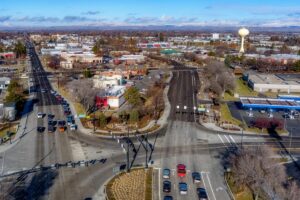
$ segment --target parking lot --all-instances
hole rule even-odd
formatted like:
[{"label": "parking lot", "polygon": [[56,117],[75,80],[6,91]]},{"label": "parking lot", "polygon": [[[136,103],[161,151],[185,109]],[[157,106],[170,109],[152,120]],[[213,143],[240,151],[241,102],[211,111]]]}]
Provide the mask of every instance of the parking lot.
[{"label": "parking lot", "polygon": [[[270,119],[270,111],[266,110],[253,110],[250,112],[254,115],[252,116],[249,115],[250,111],[245,109],[240,108],[239,104],[234,102],[229,102],[228,105],[229,108],[233,117],[241,121],[245,121],[249,127],[250,125],[251,127],[252,122],[259,118],[263,118]],[[284,126],[288,132],[294,136],[296,136],[300,137],[300,129],[299,122],[300,124],[300,119],[298,116],[294,115],[294,119],[291,119],[290,115],[285,117],[286,113],[290,113],[289,111],[279,110],[273,110],[272,113],[273,117],[272,118],[280,120],[284,125]]]}]

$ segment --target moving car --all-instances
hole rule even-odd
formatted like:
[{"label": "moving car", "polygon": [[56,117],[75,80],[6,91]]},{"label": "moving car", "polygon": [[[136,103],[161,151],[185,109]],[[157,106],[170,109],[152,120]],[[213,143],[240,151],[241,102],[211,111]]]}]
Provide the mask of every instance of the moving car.
[{"label": "moving car", "polygon": [[55,132],[55,127],[52,125],[49,126],[48,124],[48,132],[52,133]]},{"label": "moving car", "polygon": [[199,172],[193,172],[192,174],[192,178],[194,183],[200,183],[201,181],[201,176]]},{"label": "moving car", "polygon": [[179,191],[181,195],[186,195],[188,190],[188,187],[186,183],[182,182],[180,182],[179,185]]},{"label": "moving car", "polygon": [[183,164],[178,164],[177,167],[177,173],[179,177],[185,177],[186,173],[186,166]]},{"label": "moving car", "polygon": [[208,197],[205,189],[203,188],[197,188],[197,193],[199,200],[208,200]]},{"label": "moving car", "polygon": [[37,115],[37,118],[43,118],[44,117],[44,113],[39,112]]},{"label": "moving car", "polygon": [[45,128],[40,126],[37,127],[37,132],[42,133],[44,132]]},{"label": "moving car", "polygon": [[173,197],[171,196],[166,196],[165,195],[164,200],[173,200]]},{"label": "moving car", "polygon": [[71,124],[70,127],[71,132],[72,131],[76,131],[77,129],[77,125],[75,124]]},{"label": "moving car", "polygon": [[163,184],[163,191],[168,193],[171,192],[171,182],[169,181],[164,181]]},{"label": "moving car", "polygon": [[168,179],[170,178],[170,169],[165,168],[163,171],[163,178]]}]

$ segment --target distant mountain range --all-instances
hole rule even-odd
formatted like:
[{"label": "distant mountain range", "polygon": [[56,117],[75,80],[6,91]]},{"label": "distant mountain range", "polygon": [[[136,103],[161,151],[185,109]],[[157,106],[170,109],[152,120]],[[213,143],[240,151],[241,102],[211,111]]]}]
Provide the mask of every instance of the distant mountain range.
[{"label": "distant mountain range", "polygon": [[[161,25],[157,26],[153,25],[147,26],[60,26],[38,27],[3,27],[5,26],[0,27],[0,31],[86,31],[117,30],[122,30],[127,31],[125,30],[140,31],[151,31],[149,30],[158,31],[194,31],[217,32],[235,32],[240,27],[234,26],[185,26],[165,25]],[[247,28],[249,28],[251,32],[300,32],[300,26],[272,27],[251,27],[251,26]]]}]

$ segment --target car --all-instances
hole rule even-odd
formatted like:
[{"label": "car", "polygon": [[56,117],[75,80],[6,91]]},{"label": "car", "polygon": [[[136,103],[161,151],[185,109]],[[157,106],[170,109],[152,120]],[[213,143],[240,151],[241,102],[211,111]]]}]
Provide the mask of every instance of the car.
[{"label": "car", "polygon": [[163,184],[163,192],[167,192],[167,193],[171,192],[171,182],[169,181],[164,181]]},{"label": "car", "polygon": [[180,182],[179,185],[179,193],[182,195],[186,195],[188,190],[188,187],[186,183],[182,182]]},{"label": "car", "polygon": [[186,166],[183,164],[178,164],[177,167],[177,172],[178,176],[182,178],[183,177],[185,177],[186,173]]},{"label": "car", "polygon": [[56,116],[55,115],[51,114],[48,114],[48,119],[52,119]]},{"label": "car", "polygon": [[163,171],[163,178],[168,179],[170,178],[170,169],[165,168]]},{"label": "car", "polygon": [[71,124],[70,127],[71,132],[72,131],[76,131],[77,129],[77,125],[75,124]]},{"label": "car", "polygon": [[65,126],[65,121],[63,120],[59,120],[58,122],[58,126]]},{"label": "car", "polygon": [[48,120],[48,126],[52,126],[54,124],[52,120]]},{"label": "car", "polygon": [[166,196],[165,195],[164,200],[173,200],[173,197],[171,196]]},{"label": "car", "polygon": [[44,117],[44,113],[39,112],[37,115],[37,118],[43,118]]},{"label": "car", "polygon": [[64,132],[65,131],[65,127],[64,126],[60,126],[59,129],[60,132]]},{"label": "car", "polygon": [[199,172],[193,172],[192,174],[192,178],[194,183],[200,183],[201,181],[201,176]]},{"label": "car", "polygon": [[208,198],[206,190],[203,188],[197,188],[197,193],[199,200],[208,200]]},{"label": "car", "polygon": [[52,125],[49,126],[48,124],[48,132],[52,133],[55,132],[55,127]]},{"label": "car", "polygon": [[42,133],[44,132],[45,128],[41,126],[38,126],[37,128],[37,132]]}]

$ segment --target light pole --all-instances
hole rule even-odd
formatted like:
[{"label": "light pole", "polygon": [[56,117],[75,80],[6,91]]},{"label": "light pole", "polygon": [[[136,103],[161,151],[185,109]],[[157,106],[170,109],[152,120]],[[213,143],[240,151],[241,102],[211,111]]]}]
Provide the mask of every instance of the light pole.
[{"label": "light pole", "polygon": [[131,171],[130,170],[129,163],[129,127],[127,123],[127,172]]},{"label": "light pole", "polygon": [[291,128],[290,135],[289,148],[289,152],[291,155],[291,148],[292,140],[293,128]]}]

